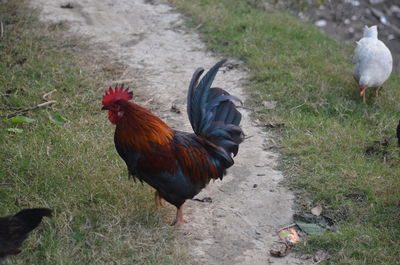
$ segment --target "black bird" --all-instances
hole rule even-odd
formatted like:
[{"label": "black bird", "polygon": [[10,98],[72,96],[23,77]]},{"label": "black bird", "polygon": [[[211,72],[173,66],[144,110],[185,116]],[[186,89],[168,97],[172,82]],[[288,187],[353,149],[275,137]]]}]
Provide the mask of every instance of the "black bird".
[{"label": "black bird", "polygon": [[43,216],[52,217],[52,210],[45,208],[34,208],[32,209],[25,209],[13,215],[8,215],[0,218],[0,264],[4,261],[7,256],[19,254],[22,251],[19,248],[30,232],[38,226],[42,220]]}]

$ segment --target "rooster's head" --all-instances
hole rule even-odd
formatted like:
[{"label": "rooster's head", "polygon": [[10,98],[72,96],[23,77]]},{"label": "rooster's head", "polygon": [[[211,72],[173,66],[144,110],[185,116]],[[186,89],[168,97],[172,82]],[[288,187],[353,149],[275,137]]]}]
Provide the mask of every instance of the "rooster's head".
[{"label": "rooster's head", "polygon": [[117,84],[113,89],[110,85],[108,90],[104,93],[102,103],[103,105],[102,110],[108,110],[108,117],[111,123],[116,124],[118,119],[122,118],[124,115],[124,111],[120,104],[121,101],[129,101],[133,96],[132,92],[129,91],[127,87],[126,90],[122,84],[119,88]]}]

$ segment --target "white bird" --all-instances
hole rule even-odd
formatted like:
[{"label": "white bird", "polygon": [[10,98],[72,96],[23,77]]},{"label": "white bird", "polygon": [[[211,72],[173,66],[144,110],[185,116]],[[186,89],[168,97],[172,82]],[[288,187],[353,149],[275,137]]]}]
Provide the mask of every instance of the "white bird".
[{"label": "white bird", "polygon": [[363,38],[358,41],[354,54],[353,62],[354,66],[353,76],[359,85],[360,93],[365,103],[365,91],[367,87],[379,88],[389,77],[392,71],[392,66],[393,62],[392,55],[390,51],[383,42],[378,39],[378,35],[377,26],[375,25],[370,27],[366,26],[364,27]]}]

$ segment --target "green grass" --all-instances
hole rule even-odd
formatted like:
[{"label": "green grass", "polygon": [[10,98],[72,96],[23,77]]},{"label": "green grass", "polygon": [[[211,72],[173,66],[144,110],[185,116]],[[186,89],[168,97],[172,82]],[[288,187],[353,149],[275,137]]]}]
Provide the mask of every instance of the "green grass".
[{"label": "green grass", "polygon": [[[399,264],[400,246],[400,150],[396,147],[395,130],[400,118],[400,78],[393,75],[386,83],[383,91],[376,99],[372,90],[366,90],[370,97],[365,105],[358,95],[358,89],[352,77],[352,57],[353,47],[335,41],[318,31],[314,26],[308,25],[285,13],[278,11],[264,11],[258,1],[230,0],[171,0],[180,10],[187,14],[189,24],[198,28],[210,48],[222,54],[243,60],[250,73],[249,91],[252,96],[251,105],[256,115],[262,122],[277,121],[285,123],[285,127],[276,135],[283,155],[281,167],[290,178],[290,183],[296,190],[299,211],[309,211],[311,207],[321,203],[324,207],[324,214],[335,219],[337,232],[329,232],[322,235],[309,237],[307,244],[303,244],[302,250],[312,253],[319,249],[326,249],[332,256],[329,264]],[[381,140],[392,136],[391,145],[387,148],[380,147],[377,153],[369,156],[365,154],[366,148],[376,140]],[[269,110],[263,108],[262,101],[278,101],[277,109]]]},{"label": "green grass", "polygon": [[[166,212],[155,210],[152,190],[146,186],[128,181],[126,167],[116,153],[113,142],[114,127],[108,122],[106,113],[100,111],[102,91],[109,85],[109,80],[120,77],[121,68],[92,58],[81,40],[63,34],[64,23],[46,24],[38,22],[36,13],[27,8],[24,1],[3,1],[0,5],[0,20],[4,26],[4,34],[0,41],[0,143],[0,216],[18,211],[28,207],[48,207],[54,210],[54,217],[43,222],[24,243],[21,254],[8,260],[7,264],[185,264],[187,259],[179,247],[174,230],[165,222]],[[29,124],[14,124],[6,116],[13,113],[19,108],[27,108],[43,102],[42,95],[56,89],[47,99],[58,101],[53,105],[23,114],[37,121]],[[67,121],[61,125],[53,123],[48,116],[59,114]],[[9,128],[23,129],[22,133],[7,132]]]}]

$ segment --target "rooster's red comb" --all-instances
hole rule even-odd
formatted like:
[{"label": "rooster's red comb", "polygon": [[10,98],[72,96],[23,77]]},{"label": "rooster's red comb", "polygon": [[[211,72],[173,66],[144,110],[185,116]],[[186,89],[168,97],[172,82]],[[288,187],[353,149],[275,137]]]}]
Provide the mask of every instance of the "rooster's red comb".
[{"label": "rooster's red comb", "polygon": [[124,89],[124,85],[122,84],[119,88],[117,84],[114,89],[110,86],[108,90],[107,89],[104,95],[103,94],[102,104],[105,106],[111,105],[114,101],[121,100],[129,101],[129,100],[133,98],[133,94],[132,92],[127,89],[129,88]]}]

